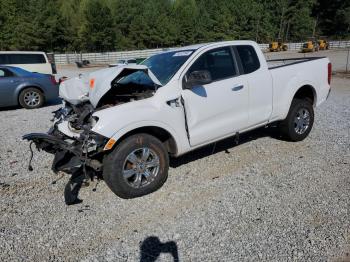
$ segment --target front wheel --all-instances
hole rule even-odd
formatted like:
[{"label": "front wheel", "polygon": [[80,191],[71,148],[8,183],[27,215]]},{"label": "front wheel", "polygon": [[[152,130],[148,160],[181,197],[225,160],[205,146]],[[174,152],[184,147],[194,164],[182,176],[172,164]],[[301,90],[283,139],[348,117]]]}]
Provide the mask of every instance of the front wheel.
[{"label": "front wheel", "polygon": [[162,142],[150,135],[146,134],[136,134],[127,138],[123,141],[108,155],[104,158],[103,177],[106,183],[113,192],[120,197],[126,199],[139,197],[153,192],[159,189],[165,182],[168,176],[169,160],[168,154]]},{"label": "front wheel", "polygon": [[312,103],[308,100],[300,99],[293,99],[291,106],[286,119],[282,121],[280,126],[282,134],[288,139],[292,141],[301,141],[305,139],[309,134],[313,126],[314,120],[314,114],[313,107]]}]

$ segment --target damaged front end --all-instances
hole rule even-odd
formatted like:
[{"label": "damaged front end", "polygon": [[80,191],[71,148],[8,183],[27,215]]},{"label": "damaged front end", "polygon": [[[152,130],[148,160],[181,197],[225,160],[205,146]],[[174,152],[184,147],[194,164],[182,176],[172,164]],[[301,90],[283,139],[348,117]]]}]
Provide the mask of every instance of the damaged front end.
[{"label": "damaged front end", "polygon": [[60,97],[64,100],[63,107],[53,112],[54,116],[52,120],[53,124],[52,128],[46,133],[33,133],[23,136],[23,139],[27,140],[35,144],[38,150],[42,150],[54,155],[52,169],[55,173],[63,172],[72,176],[65,189],[65,200],[67,204],[74,204],[80,202],[78,198],[78,192],[83,183],[88,183],[89,180],[98,180],[102,178],[103,164],[103,158],[106,153],[106,146],[111,142],[110,138],[92,131],[99,119],[93,113],[118,105],[148,98],[153,96],[160,84],[150,70],[145,66],[127,66],[116,68],[108,68],[67,80],[60,85]]},{"label": "damaged front end", "polygon": [[[72,176],[65,190],[65,200],[67,204],[74,204],[80,201],[78,198],[78,192],[82,184],[90,180],[99,180],[102,176],[102,164],[104,152],[104,145],[108,142],[108,138],[90,131],[96,122],[96,119],[92,116],[93,108],[88,102],[75,106],[66,103],[64,107],[54,112],[53,127],[46,133],[33,133],[23,136],[23,139],[27,140],[35,144],[38,150],[42,150],[54,155],[54,159],[52,165],[52,170],[56,173],[63,172]],[[64,133],[71,133],[69,136]]]}]

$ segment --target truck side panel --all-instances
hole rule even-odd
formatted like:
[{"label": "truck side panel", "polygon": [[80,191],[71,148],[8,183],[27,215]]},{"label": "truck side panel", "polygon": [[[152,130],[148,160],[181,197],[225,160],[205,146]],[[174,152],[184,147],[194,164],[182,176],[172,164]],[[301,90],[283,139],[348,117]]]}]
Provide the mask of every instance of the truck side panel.
[{"label": "truck side panel", "polygon": [[317,106],[326,100],[330,87],[328,83],[328,65],[329,61],[328,58],[324,58],[306,62],[280,67],[269,70],[272,76],[273,82],[273,110],[270,121],[283,120],[287,115],[292,101],[296,92],[303,86],[311,86],[314,92],[314,106]]}]

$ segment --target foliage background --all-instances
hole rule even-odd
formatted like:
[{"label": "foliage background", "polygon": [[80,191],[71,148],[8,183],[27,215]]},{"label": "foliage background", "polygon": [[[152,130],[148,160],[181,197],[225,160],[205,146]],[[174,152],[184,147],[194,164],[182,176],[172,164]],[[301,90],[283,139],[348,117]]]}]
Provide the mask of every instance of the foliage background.
[{"label": "foliage background", "polygon": [[305,41],[306,37],[325,35],[334,39],[350,38],[350,0],[214,0],[59,0],[0,0],[0,50],[38,50],[64,52],[69,51],[104,51],[167,47],[222,40],[243,39],[250,39],[266,43],[279,37],[287,41]]}]

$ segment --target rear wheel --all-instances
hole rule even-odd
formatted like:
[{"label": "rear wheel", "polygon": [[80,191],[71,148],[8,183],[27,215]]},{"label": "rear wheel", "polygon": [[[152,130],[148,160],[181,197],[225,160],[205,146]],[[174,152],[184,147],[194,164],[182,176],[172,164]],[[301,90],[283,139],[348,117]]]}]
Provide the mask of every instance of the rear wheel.
[{"label": "rear wheel", "polygon": [[19,96],[19,102],[21,106],[25,108],[30,109],[38,108],[42,106],[44,102],[44,96],[40,90],[36,88],[27,88],[27,89],[22,90]]},{"label": "rear wheel", "polygon": [[282,122],[280,126],[282,134],[288,139],[292,141],[301,141],[305,139],[309,134],[312,128],[314,120],[314,113],[312,104],[309,100],[299,99],[293,99],[289,112],[286,119]]},{"label": "rear wheel", "polygon": [[161,141],[151,135],[145,134],[136,134],[127,138],[118,145],[110,154],[106,156],[104,160],[103,177],[106,183],[115,194],[122,198],[136,198],[153,192],[160,188],[165,182],[168,176],[169,160],[167,151]]}]

